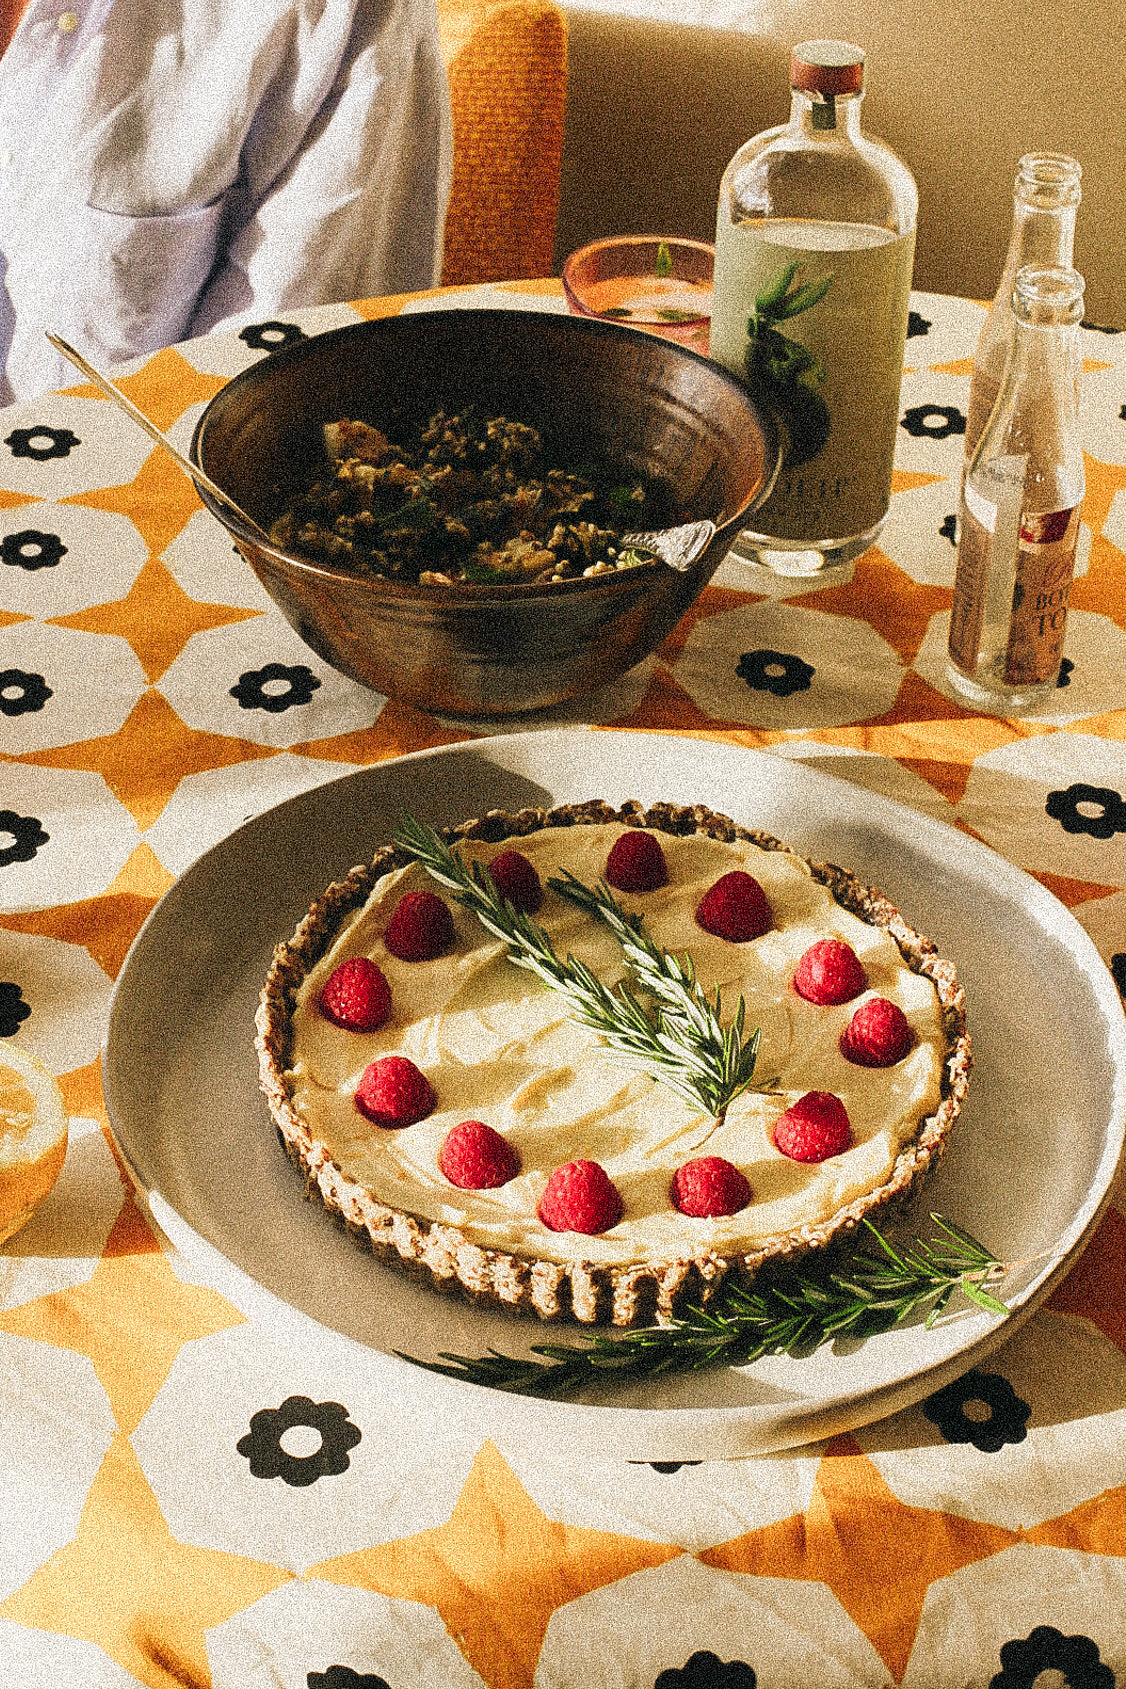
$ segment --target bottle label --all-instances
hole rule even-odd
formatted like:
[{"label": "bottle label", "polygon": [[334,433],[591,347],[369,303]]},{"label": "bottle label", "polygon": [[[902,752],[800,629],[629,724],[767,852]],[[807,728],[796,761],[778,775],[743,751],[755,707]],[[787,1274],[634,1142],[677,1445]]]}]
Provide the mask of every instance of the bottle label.
[{"label": "bottle label", "polygon": [[1036,516],[1026,516],[1022,521],[1009,637],[1003,674],[1004,683],[1019,687],[1051,682],[1060,666],[1079,528],[1079,510],[1075,507]]},{"label": "bottle label", "polygon": [[1027,459],[1002,457],[987,466],[1002,497],[995,503],[982,495],[980,488],[966,485],[949,639],[950,658],[969,676],[990,672],[1001,685],[1018,689],[1048,684],[1060,667],[1079,528],[1079,507],[1034,515],[1020,513]]},{"label": "bottle label", "polygon": [[785,453],[775,488],[753,519],[756,531],[782,539],[813,543],[865,533],[883,519],[889,502],[914,248],[914,230],[902,236],[876,226],[795,219],[756,220],[734,223],[721,212],[717,232],[710,354],[761,393],[777,419]]},{"label": "bottle label", "polygon": [[950,656],[966,674],[974,675],[983,656],[983,645],[988,643],[990,656],[999,638],[1006,639],[1009,626],[1028,460],[1024,454],[995,457],[977,468],[973,482],[967,477],[962,490],[963,508],[949,637]]}]

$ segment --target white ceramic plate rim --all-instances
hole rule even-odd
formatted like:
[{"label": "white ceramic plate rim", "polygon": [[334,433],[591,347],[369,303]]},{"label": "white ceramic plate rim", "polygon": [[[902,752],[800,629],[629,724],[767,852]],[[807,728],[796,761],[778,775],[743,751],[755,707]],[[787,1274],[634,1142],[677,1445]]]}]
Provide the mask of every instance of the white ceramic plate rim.
[{"label": "white ceramic plate rim", "polygon": [[[332,1352],[377,1390],[403,1390],[505,1439],[653,1459],[696,1459],[774,1450],[857,1427],[919,1399],[965,1372],[1011,1335],[1073,1264],[1105,1208],[1126,1135],[1126,1026],[1111,976],[1078,922],[1040,884],[976,841],[919,812],[790,760],[746,748],[686,737],[570,728],[514,734],[421,752],[357,771],[284,803],[232,833],[189,868],[153,911],[131,949],[115,990],[103,1060],[109,1117],[122,1150],[170,1241],[244,1311]],[[977,890],[973,926],[988,926],[989,915],[1026,934],[1030,961],[1040,965],[1040,948],[1075,965],[1078,1012],[1092,1023],[1073,1035],[1093,1040],[1106,1070],[1101,1114],[1074,1150],[1081,1193],[1070,1199],[1048,1246],[1037,1236],[1036,1260],[1012,1281],[1007,1320],[968,1311],[930,1335],[915,1331],[873,1339],[851,1358],[823,1353],[809,1361],[770,1360],[750,1370],[765,1399],[728,1405],[724,1372],[683,1383],[688,1405],[671,1403],[653,1386],[640,1391],[640,1403],[544,1401],[511,1395],[423,1371],[370,1343],[325,1325],[294,1295],[281,1295],[254,1271],[251,1255],[219,1248],[180,1212],[192,1202],[190,1148],[186,1186],[154,1176],[149,1118],[139,1106],[130,1027],[168,965],[166,938],[203,877],[243,858],[266,823],[277,830],[300,809],[344,816],[352,798],[408,786],[424,811],[449,807],[452,772],[461,769],[489,784],[530,780],[554,803],[588,796],[699,801],[786,837],[808,854],[842,858],[820,842],[839,834],[863,836],[875,857],[891,854],[907,874],[959,873]],[[493,1342],[514,1352],[532,1341],[570,1340],[573,1329],[539,1328],[501,1316]],[[193,1060],[207,1060],[187,1048],[189,1028],[170,1023],[167,1036]],[[248,931],[271,917],[252,900],[246,901]],[[481,1343],[471,1331],[449,1348],[476,1354]],[[356,1273],[387,1273],[355,1250]],[[267,947],[293,929],[291,924],[259,933]],[[950,1216],[974,1230],[974,1214],[965,1207]],[[1045,1116],[1066,1104],[1062,1095],[1045,1097]],[[324,882],[360,858],[336,859]],[[787,829],[772,810],[781,805],[793,822]],[[988,1025],[989,1011],[978,1008],[978,1030]],[[432,819],[460,820],[465,812],[430,815]],[[880,884],[856,859],[846,864]],[[253,1065],[249,1028],[244,1029],[247,1059]],[[478,1319],[477,1310],[465,1310],[467,1328]]]}]

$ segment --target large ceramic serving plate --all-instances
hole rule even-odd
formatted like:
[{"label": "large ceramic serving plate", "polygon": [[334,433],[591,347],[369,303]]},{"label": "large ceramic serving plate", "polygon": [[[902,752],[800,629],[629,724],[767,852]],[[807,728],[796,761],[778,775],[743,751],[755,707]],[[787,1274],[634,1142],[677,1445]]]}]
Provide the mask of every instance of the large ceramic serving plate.
[{"label": "large ceramic serving plate", "polygon": [[[645,1460],[714,1458],[775,1450],[859,1426],[923,1397],[985,1358],[1048,1293],[1090,1236],[1108,1196],[1126,1131],[1126,1025],[1111,977],[1076,920],[1036,882],[963,834],[873,794],[769,754],[688,739],[575,729],[498,737],[383,763],[305,793],[248,823],[198,860],[158,904],[131,951],[116,990],[103,1066],[113,1131],[158,1220],[193,1271],[218,1286],[238,1306],[338,1364],[354,1393],[410,1393],[419,1410],[470,1421],[503,1440]],[[271,952],[327,883],[370,855],[406,810],[432,823],[451,823],[494,807],[545,806],[589,797],[699,802],[787,839],[805,854],[836,861],[883,890],[957,963],[967,994],[976,1065],[968,1104],[946,1157],[911,1221],[926,1228],[930,1209],[949,1215],[1005,1259],[1022,1263],[1006,1280],[1007,1320],[966,1308],[927,1333],[920,1325],[803,1360],[780,1358],[558,1402],[511,1395],[419,1370],[396,1353],[433,1359],[441,1353],[524,1352],[536,1341],[579,1340],[577,1332],[470,1307],[379,1265],[309,1202],[279,1146],[258,1090],[252,1016]]]}]

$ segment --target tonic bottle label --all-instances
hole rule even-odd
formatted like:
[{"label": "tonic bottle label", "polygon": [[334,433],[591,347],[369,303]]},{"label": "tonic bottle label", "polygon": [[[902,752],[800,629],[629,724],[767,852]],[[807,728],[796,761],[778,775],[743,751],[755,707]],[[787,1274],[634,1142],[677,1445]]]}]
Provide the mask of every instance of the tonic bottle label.
[{"label": "tonic bottle label", "polygon": [[914,246],[914,231],[901,236],[876,226],[795,219],[732,221],[721,213],[717,233],[710,355],[755,388],[777,418],[784,456],[773,492],[754,517],[754,530],[767,536],[813,543],[865,533],[883,519],[889,502]]},{"label": "tonic bottle label", "polygon": [[1023,453],[993,458],[976,470],[974,483],[967,479],[962,492],[963,508],[949,637],[949,655],[965,674],[974,675],[983,660],[988,662],[1008,640],[1013,587],[1016,574],[1028,458]]},{"label": "tonic bottle label", "polygon": [[1079,510],[1075,507],[1022,519],[1008,646],[1003,673],[1004,683],[1018,687],[1045,684],[1053,679],[1060,667],[1079,528]]}]

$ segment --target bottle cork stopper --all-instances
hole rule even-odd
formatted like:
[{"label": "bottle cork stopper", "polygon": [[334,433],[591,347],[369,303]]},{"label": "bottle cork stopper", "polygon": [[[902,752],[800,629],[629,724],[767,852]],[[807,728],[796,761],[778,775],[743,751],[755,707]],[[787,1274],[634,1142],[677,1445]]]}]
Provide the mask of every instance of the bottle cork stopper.
[{"label": "bottle cork stopper", "polygon": [[790,82],[792,87],[827,97],[861,93],[863,85],[865,53],[861,48],[846,42],[834,40],[811,40],[799,44],[791,50]]}]

